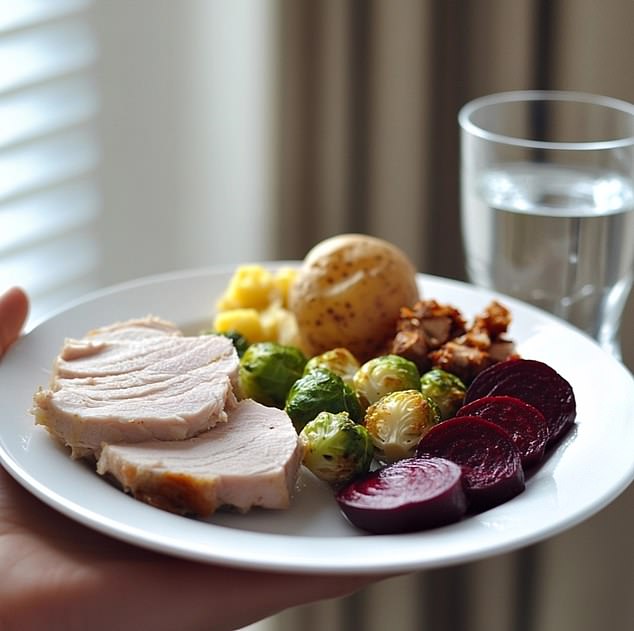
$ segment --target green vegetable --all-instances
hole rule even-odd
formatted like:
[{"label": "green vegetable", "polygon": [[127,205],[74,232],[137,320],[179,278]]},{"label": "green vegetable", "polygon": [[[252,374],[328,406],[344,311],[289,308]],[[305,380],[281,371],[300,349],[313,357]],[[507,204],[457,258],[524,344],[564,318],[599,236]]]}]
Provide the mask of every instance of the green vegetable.
[{"label": "green vegetable", "polygon": [[310,421],[323,411],[334,413],[347,412],[353,421],[361,422],[363,413],[355,394],[343,381],[339,376],[329,370],[317,368],[297,380],[292,386],[288,394],[285,409],[292,420],[298,432]]},{"label": "green vegetable", "polygon": [[364,424],[373,442],[377,459],[387,463],[415,455],[415,451],[418,443],[424,434],[433,426],[441,420],[439,410],[435,403],[417,390],[404,390],[387,394],[369,407],[364,418]]},{"label": "green vegetable", "polygon": [[290,388],[302,376],[307,357],[296,347],[286,346],[273,342],[259,342],[251,345],[247,348],[240,361],[239,376],[240,395],[244,398],[251,398],[265,405],[283,408]]},{"label": "green vegetable", "polygon": [[466,391],[464,383],[455,375],[441,369],[435,368],[425,373],[421,378],[421,392],[434,401],[439,407],[442,419],[444,420],[453,416],[463,404]]},{"label": "green vegetable", "polygon": [[324,368],[329,370],[341,377],[348,386],[352,387],[352,380],[354,375],[361,366],[358,361],[350,351],[345,348],[340,347],[327,351],[308,360],[305,369],[305,374],[309,373],[317,368]]},{"label": "green vegetable", "polygon": [[242,334],[234,330],[220,333],[217,334],[227,337],[232,340],[233,343],[239,357],[242,357],[249,346],[249,342],[247,340]]},{"label": "green vegetable", "polygon": [[385,355],[371,359],[362,365],[353,378],[353,385],[361,404],[365,407],[377,401],[383,396],[391,392],[411,389],[420,390],[420,374],[417,367],[413,362],[398,355]]},{"label": "green vegetable", "polygon": [[373,457],[373,444],[366,429],[352,420],[346,412],[337,413],[321,412],[316,418],[306,424],[298,436],[303,448],[303,464],[320,479],[334,485],[344,484],[369,470]]}]

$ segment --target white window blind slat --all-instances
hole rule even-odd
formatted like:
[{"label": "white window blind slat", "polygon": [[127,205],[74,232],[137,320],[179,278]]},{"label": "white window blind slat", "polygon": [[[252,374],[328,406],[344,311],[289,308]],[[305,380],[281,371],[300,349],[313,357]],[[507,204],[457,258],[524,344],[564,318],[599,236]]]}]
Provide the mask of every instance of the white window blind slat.
[{"label": "white window blind slat", "polygon": [[0,93],[12,90],[85,68],[95,62],[97,55],[96,39],[90,27],[83,21],[75,19],[68,20],[3,36],[0,40]]},{"label": "white window blind slat", "polygon": [[0,102],[0,149],[11,144],[27,141],[41,135],[85,122],[96,115],[98,107],[97,91],[94,79],[86,75],[75,76],[45,85],[23,90],[6,96]]},{"label": "white window blind slat", "polygon": [[96,223],[100,212],[100,198],[96,174],[100,156],[96,124],[99,102],[95,73],[98,50],[96,37],[87,18],[87,10],[94,0],[0,0],[0,292],[14,284],[23,286],[30,295],[32,305],[30,322],[69,299],[96,287],[101,254]]},{"label": "white window blind slat", "polygon": [[85,180],[63,185],[55,189],[28,196],[6,204],[0,208],[0,255],[31,245],[38,241],[49,240],[79,227],[91,224],[97,219],[99,211],[99,195],[94,181]]},{"label": "white window blind slat", "polygon": [[24,145],[17,148],[3,151],[0,157],[0,201],[16,195],[23,194],[82,175],[95,168],[98,162],[98,142],[94,130],[86,127]]},{"label": "white window blind slat", "polygon": [[34,296],[49,292],[53,289],[70,285],[74,279],[86,276],[96,270],[99,259],[99,245],[92,230],[88,229],[68,234],[41,245],[37,248],[27,249],[5,257],[0,270],[0,289],[16,284],[27,287]]},{"label": "white window blind slat", "polygon": [[0,0],[0,33],[26,27],[35,23],[53,19],[84,9],[92,4],[93,0]]}]

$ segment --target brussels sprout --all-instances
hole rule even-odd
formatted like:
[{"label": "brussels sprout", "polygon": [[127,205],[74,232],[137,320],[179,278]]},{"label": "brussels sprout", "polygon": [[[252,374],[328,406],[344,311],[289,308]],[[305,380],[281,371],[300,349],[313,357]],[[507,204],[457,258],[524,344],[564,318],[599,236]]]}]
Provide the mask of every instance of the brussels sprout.
[{"label": "brussels sprout", "polygon": [[439,411],[435,403],[417,390],[403,390],[387,394],[369,407],[364,418],[364,424],[373,442],[377,459],[387,463],[413,456],[417,445],[421,438],[430,428],[441,420]]},{"label": "brussels sprout", "polygon": [[421,378],[421,392],[434,401],[438,406],[443,420],[454,416],[463,403],[466,391],[464,383],[455,375],[438,368],[435,368],[423,374]]},{"label": "brussels sprout", "polygon": [[385,355],[371,359],[363,364],[353,377],[353,385],[361,404],[365,407],[377,401],[383,396],[391,392],[411,389],[420,390],[420,374],[416,365],[411,361],[397,355]]},{"label": "brussels sprout", "polygon": [[305,425],[298,437],[303,448],[303,464],[320,479],[334,485],[343,484],[368,471],[373,458],[373,444],[365,427],[354,422],[346,412],[336,413],[322,412]]},{"label": "brussels sprout", "polygon": [[286,346],[273,342],[259,342],[249,346],[240,360],[239,377],[240,393],[243,398],[251,398],[263,404],[280,408],[284,407],[287,395],[294,382],[301,377],[307,359],[300,350],[294,347]]},{"label": "brussels sprout", "polygon": [[285,409],[299,433],[306,423],[312,420],[322,411],[335,413],[342,412],[347,412],[353,421],[361,422],[363,413],[355,394],[352,389],[345,385],[342,379],[332,371],[321,368],[317,368],[296,381],[292,386],[288,394]]},{"label": "brussels sprout", "polygon": [[308,360],[305,368],[304,375],[317,368],[324,368],[329,370],[340,376],[346,385],[353,387],[353,376],[360,367],[359,362],[350,351],[345,348],[339,347],[325,352]]}]

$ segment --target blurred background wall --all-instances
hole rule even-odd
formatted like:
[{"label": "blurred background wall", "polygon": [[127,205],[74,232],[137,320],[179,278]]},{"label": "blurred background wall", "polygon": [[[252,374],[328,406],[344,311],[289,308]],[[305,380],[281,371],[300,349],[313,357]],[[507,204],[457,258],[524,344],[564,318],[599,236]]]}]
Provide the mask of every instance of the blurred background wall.
[{"label": "blurred background wall", "polygon": [[[404,249],[423,272],[461,279],[464,275],[458,220],[458,108],[470,99],[495,91],[535,88],[567,89],[600,93],[634,102],[634,3],[630,0],[332,0],[184,0],[14,0],[0,3],[0,289],[18,281],[33,295],[32,323],[70,298],[103,285],[172,269],[278,258],[301,258],[316,241],[340,231],[362,231],[389,239]],[[269,629],[393,629],[559,631],[624,630],[634,628],[633,493],[631,489],[599,515],[543,544],[482,562],[390,580],[350,598],[284,612],[259,626]],[[625,363],[634,368],[634,298],[630,298],[623,320]]]}]

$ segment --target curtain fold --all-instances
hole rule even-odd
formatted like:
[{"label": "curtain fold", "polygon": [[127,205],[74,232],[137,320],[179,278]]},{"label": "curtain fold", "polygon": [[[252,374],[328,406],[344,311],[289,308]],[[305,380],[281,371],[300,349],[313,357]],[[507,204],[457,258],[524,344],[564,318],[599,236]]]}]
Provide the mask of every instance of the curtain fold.
[{"label": "curtain fold", "polygon": [[[600,93],[634,102],[631,62],[634,57],[634,3],[616,0],[599,3],[589,0],[420,0],[324,0],[320,2],[279,0],[281,27],[280,142],[278,188],[278,253],[281,258],[301,258],[313,244],[337,232],[362,231],[390,240],[406,250],[421,271],[463,280],[464,266],[459,228],[458,110],[467,100],[489,93],[517,89],[568,89]],[[308,606],[282,614],[277,620],[280,629],[404,630],[413,629],[488,631],[584,631],[634,629],[633,494],[632,488],[606,510],[581,525],[546,542],[480,562],[393,579],[335,603]],[[624,355],[630,367],[634,366],[634,333],[624,326]],[[623,321],[634,322],[634,300],[630,299]],[[327,612],[328,625],[317,622]]]}]

